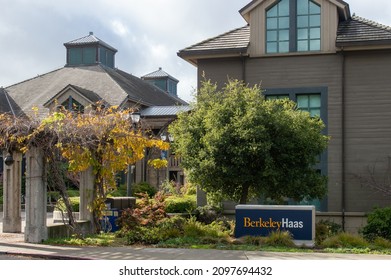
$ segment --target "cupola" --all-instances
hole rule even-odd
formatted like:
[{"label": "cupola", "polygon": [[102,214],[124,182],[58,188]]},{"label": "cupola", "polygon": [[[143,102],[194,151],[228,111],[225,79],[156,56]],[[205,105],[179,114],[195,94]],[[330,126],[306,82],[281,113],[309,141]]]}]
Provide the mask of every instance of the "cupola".
[{"label": "cupola", "polygon": [[101,64],[111,68],[115,68],[115,54],[117,50],[94,35],[92,31],[87,36],[64,43],[67,52],[66,55],[66,66],[74,67],[75,66],[84,66],[88,65]]}]

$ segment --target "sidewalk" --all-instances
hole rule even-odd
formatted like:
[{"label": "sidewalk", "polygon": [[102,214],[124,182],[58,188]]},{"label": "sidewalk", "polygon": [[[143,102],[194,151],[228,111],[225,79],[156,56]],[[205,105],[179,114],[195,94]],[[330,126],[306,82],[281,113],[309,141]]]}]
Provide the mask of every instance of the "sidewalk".
[{"label": "sidewalk", "polygon": [[[2,217],[0,219],[0,254],[7,254],[33,256],[54,259],[65,259],[112,260],[391,260],[391,255],[372,255],[366,254],[362,255],[352,254],[309,253],[264,252],[260,251],[244,251],[222,250],[184,249],[149,248],[128,246],[118,247],[85,247],[57,246],[38,244],[24,243],[24,233],[18,234],[2,233]],[[0,212],[1,217],[3,212]]]}]

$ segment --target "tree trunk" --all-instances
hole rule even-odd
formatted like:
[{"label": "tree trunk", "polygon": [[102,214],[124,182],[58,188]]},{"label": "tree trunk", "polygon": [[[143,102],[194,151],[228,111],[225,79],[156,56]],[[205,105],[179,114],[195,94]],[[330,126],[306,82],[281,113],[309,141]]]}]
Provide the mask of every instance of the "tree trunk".
[{"label": "tree trunk", "polygon": [[250,188],[249,184],[244,184],[243,186],[242,184],[242,189],[240,201],[240,204],[247,204],[248,195],[249,191],[249,186]]}]

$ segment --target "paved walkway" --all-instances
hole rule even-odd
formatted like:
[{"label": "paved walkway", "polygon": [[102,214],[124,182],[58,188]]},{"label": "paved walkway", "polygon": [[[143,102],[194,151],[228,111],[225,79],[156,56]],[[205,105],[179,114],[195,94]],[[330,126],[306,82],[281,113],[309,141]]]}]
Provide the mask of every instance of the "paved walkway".
[{"label": "paved walkway", "polygon": [[[24,233],[18,234],[2,233],[2,220],[0,217],[0,254],[8,254],[12,255],[40,257],[56,259],[81,259],[104,260],[261,260],[339,260],[343,259],[348,260],[391,260],[391,255],[345,254],[315,253],[296,253],[274,252],[248,251],[216,250],[190,249],[171,249],[155,248],[133,247],[129,246],[119,247],[83,247],[57,246],[38,244],[24,243]],[[1,218],[3,213],[0,212]]]}]

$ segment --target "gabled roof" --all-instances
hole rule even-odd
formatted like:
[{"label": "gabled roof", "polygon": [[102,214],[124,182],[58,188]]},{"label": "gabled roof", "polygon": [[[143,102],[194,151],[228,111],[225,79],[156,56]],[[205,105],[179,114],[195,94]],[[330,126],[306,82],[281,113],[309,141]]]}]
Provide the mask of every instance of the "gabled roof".
[{"label": "gabled roof", "polygon": [[168,72],[163,71],[161,67],[160,66],[158,70],[151,73],[145,75],[141,77],[142,79],[146,80],[153,79],[157,79],[168,78],[177,82],[179,82],[178,80],[167,73]]},{"label": "gabled roof", "polygon": [[[42,105],[46,107],[56,100],[59,99],[62,94],[70,89],[76,92],[92,104],[94,104],[98,102],[104,100],[98,94],[92,91],[73,85],[69,84],[63,89],[49,100]],[[111,105],[104,101],[103,102],[109,106]]]},{"label": "gabled roof", "polygon": [[220,55],[218,54],[227,55],[238,55],[246,54],[249,45],[250,39],[250,29],[249,24],[245,26],[232,30],[220,35],[208,39],[184,49],[183,49],[178,52],[178,56],[183,58],[196,65],[197,58],[207,55]]},{"label": "gabled roof", "polygon": [[349,46],[357,46],[377,44],[391,44],[391,27],[380,24],[379,23],[356,16],[352,16],[352,18],[344,22],[341,22],[338,29],[336,43],[336,47]]},{"label": "gabled roof", "polygon": [[93,36],[93,32],[90,32],[89,35],[73,40],[64,44],[65,47],[73,47],[91,45],[101,45],[115,52],[117,52],[117,49],[116,49],[105,42],[94,35]]},{"label": "gabled roof", "polygon": [[[340,15],[340,20],[346,20],[350,18],[350,11],[349,4],[342,0],[327,0],[337,6],[339,15]],[[239,12],[245,20],[249,23],[250,21],[250,12],[259,5],[266,0],[254,0],[247,4],[246,6],[239,10]]]},{"label": "gabled roof", "polygon": [[42,114],[48,111],[43,105],[70,84],[81,93],[91,99],[101,98],[111,105],[118,106],[129,100],[142,106],[168,106],[187,103],[179,98],[174,97],[143,80],[118,69],[113,69],[99,65],[90,65],[92,66],[64,67],[5,88],[9,95],[21,108],[27,115],[32,114],[32,107],[37,106]]}]

